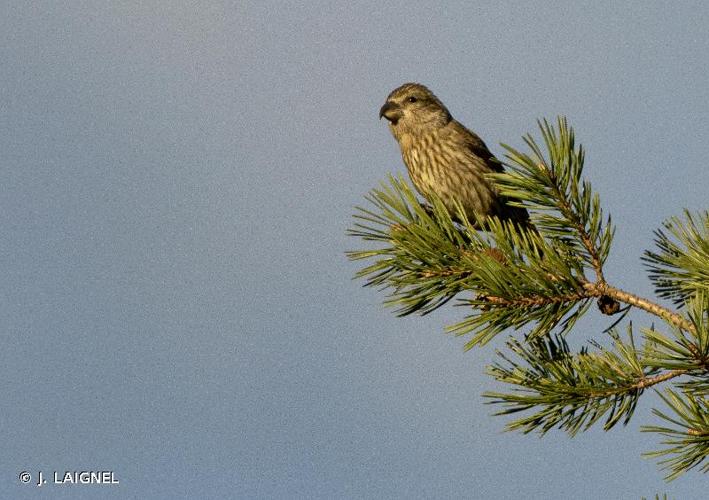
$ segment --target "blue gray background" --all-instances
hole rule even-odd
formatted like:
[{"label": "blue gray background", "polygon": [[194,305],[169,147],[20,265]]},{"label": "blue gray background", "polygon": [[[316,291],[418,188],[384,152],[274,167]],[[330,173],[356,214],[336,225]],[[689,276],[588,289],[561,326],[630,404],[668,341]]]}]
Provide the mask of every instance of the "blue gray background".
[{"label": "blue gray background", "polygon": [[[380,304],[385,295],[350,279],[360,265],[348,262],[343,252],[363,245],[344,234],[363,195],[391,172],[404,172],[397,146],[376,113],[391,89],[411,79],[430,85],[458,119],[479,133],[497,154],[499,141],[522,147],[521,135],[536,129],[535,119],[566,114],[587,150],[587,174],[619,228],[606,276],[612,282],[644,295],[653,293],[639,259],[663,218],[707,207],[709,139],[709,8],[704,2],[450,2],[443,6],[420,1],[364,2],[115,2],[55,1],[3,2],[0,8],[0,330],[1,429],[0,494],[1,498],[638,498],[664,492],[681,499],[703,498],[708,482],[697,472],[665,485],[654,463],[639,455],[658,446],[658,437],[638,433],[639,425],[656,422],[649,412],[656,396],[644,398],[630,426],[606,433],[596,428],[573,439],[556,431],[543,438],[502,432],[506,419],[492,416],[480,393],[500,388],[483,374],[500,342],[465,354],[462,339],[443,334],[443,327],[462,318],[465,310],[448,307],[426,317],[397,318]],[[115,470],[120,487],[20,485],[19,472],[82,470]],[[609,320],[593,311],[572,337],[578,344],[599,336]],[[636,323],[648,325],[651,319],[636,314]]]}]

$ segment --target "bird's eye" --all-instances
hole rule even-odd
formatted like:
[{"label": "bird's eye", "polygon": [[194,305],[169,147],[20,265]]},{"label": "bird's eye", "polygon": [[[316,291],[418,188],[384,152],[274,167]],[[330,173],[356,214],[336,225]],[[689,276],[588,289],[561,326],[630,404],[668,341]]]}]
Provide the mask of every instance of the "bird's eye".
[{"label": "bird's eye", "polygon": [[412,96],[411,96],[407,98],[407,100],[409,103],[413,103],[417,102],[418,99],[416,97]]}]

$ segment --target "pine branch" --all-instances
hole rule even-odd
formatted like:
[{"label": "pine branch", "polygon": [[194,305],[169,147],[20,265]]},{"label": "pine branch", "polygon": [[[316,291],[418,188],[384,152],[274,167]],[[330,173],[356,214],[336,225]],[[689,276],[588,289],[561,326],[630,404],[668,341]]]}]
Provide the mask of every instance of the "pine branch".
[{"label": "pine branch", "polygon": [[501,404],[506,408],[495,415],[509,414],[535,409],[531,415],[515,420],[507,425],[507,430],[521,430],[526,433],[537,430],[543,434],[556,426],[574,435],[581,430],[585,430],[607,414],[604,430],[610,429],[622,419],[624,426],[629,421],[639,398],[645,389],[686,374],[687,369],[677,369],[660,373],[658,368],[645,363],[643,352],[635,347],[632,331],[629,327],[628,332],[629,342],[622,341],[616,333],[611,333],[614,345],[611,351],[596,344],[598,352],[590,352],[584,348],[577,354],[571,353],[565,339],[559,336],[549,338],[530,340],[525,345],[514,339],[508,340],[507,347],[517,355],[517,360],[510,359],[505,353],[497,351],[505,363],[497,363],[488,368],[488,373],[499,381],[513,386],[512,391],[507,393],[494,392],[484,394],[492,404]]},{"label": "pine branch", "polygon": [[673,328],[671,332],[673,339],[654,329],[645,329],[643,333],[649,341],[647,354],[649,364],[660,368],[671,369],[683,369],[693,372],[709,374],[709,294],[699,293],[692,298],[686,305],[688,317],[687,321],[692,328]]},{"label": "pine branch", "polygon": [[611,286],[604,282],[586,283],[585,288],[591,297],[609,296],[618,301],[637,307],[650,313],[666,321],[687,331],[694,331],[694,327],[690,322],[680,315],[649,300]]},{"label": "pine branch", "polygon": [[593,193],[590,183],[582,178],[585,154],[582,146],[576,147],[574,131],[567,123],[565,118],[558,118],[556,129],[545,120],[539,123],[548,154],[544,155],[532,136],[527,135],[524,139],[532,152],[530,156],[504,144],[507,153],[506,172],[492,175],[500,189],[502,195],[524,203],[531,211],[535,225],[546,235],[563,240],[581,256],[595,272],[598,280],[603,282],[603,265],[608,255],[614,231],[610,217],[603,224],[603,214],[598,195]]},{"label": "pine branch", "polygon": [[679,384],[688,394],[709,398],[709,367],[707,354],[709,347],[709,321],[707,317],[707,305],[703,296],[698,296],[686,307],[697,335],[689,334],[679,328],[673,330],[673,339],[653,329],[644,329],[643,348],[635,348],[631,326],[628,327],[628,341],[624,341],[612,331],[613,349],[609,350],[592,341],[599,351],[592,353],[585,349],[576,354],[571,353],[565,340],[558,336],[539,339],[527,339],[527,345],[513,339],[508,342],[509,349],[517,355],[518,360],[512,360],[504,353],[497,351],[504,363],[496,363],[487,370],[496,379],[512,386],[511,392],[485,394],[494,403],[507,407],[499,415],[531,410],[536,412],[507,424],[508,430],[521,430],[526,433],[537,429],[543,434],[557,426],[573,435],[580,430],[585,430],[608,413],[604,429],[608,430],[624,417],[623,424],[629,421],[637,400],[647,388],[685,376],[690,379]]},{"label": "pine branch", "polygon": [[665,479],[672,480],[687,471],[699,466],[703,472],[709,472],[709,462],[703,464],[709,455],[709,398],[705,395],[696,395],[686,390],[681,393],[668,389],[663,393],[658,393],[667,406],[673,411],[674,417],[668,415],[654,408],[653,413],[676,427],[650,426],[643,426],[640,431],[657,433],[667,438],[661,442],[666,445],[664,449],[643,454],[651,458],[657,458],[668,457],[659,461],[662,468],[669,471]]},{"label": "pine branch", "polygon": [[[366,198],[374,208],[357,208],[356,223],[347,233],[375,244],[375,248],[347,253],[352,260],[369,259],[374,260],[356,274],[367,280],[366,284],[391,290],[385,304],[396,306],[398,314],[429,313],[463,292],[472,292],[472,297],[458,302],[472,311],[464,320],[446,329],[458,335],[471,334],[465,349],[484,344],[506,329],[529,328],[524,342],[512,339],[506,344],[516,360],[499,351],[502,360],[487,369],[493,377],[512,386],[510,393],[488,393],[489,402],[505,406],[498,414],[532,413],[508,424],[507,428],[545,433],[557,426],[573,435],[605,418],[604,429],[629,421],[644,390],[666,383],[682,391],[684,399],[670,389],[665,399],[681,418],[670,421],[685,428],[680,430],[658,427],[645,429],[671,437],[668,448],[650,455],[671,455],[663,462],[673,478],[706,459],[709,381],[709,212],[665,222],[665,231],[656,232],[658,251],[644,254],[659,296],[673,300],[683,309],[683,314],[609,284],[602,271],[615,233],[610,218],[603,215],[599,199],[583,176],[584,148],[576,145],[573,131],[562,117],[555,128],[545,121],[539,123],[547,153],[528,135],[524,139],[531,152],[523,153],[507,146],[507,172],[490,175],[510,204],[528,207],[535,229],[524,228],[493,218],[468,220],[461,206],[451,214],[434,194],[429,196],[430,206],[422,206],[406,180],[391,177]],[[621,302],[659,317],[668,325],[668,332],[644,328],[642,348],[635,347],[631,329],[624,341],[609,327],[613,348],[605,348],[592,341],[595,351],[570,352],[563,335],[569,332],[595,299],[604,314],[615,314]]]},{"label": "pine branch", "polygon": [[[391,244],[379,250],[350,252],[351,259],[378,258],[378,262],[363,269],[357,276],[370,276],[367,284],[390,287],[393,291],[386,304],[399,306],[398,314],[430,313],[464,290],[474,291],[474,298],[462,302],[476,308],[475,313],[447,329],[459,335],[473,333],[467,348],[484,344],[506,328],[520,328],[533,323],[532,336],[545,335],[558,326],[562,332],[568,331],[588,307],[590,299],[597,299],[604,314],[619,311],[618,301],[636,306],[685,329],[692,327],[685,318],[657,304],[607,284],[601,267],[608,255],[614,230],[609,217],[604,225],[599,198],[582,178],[584,153],[581,146],[576,148],[573,130],[560,118],[557,130],[545,121],[540,123],[548,154],[548,160],[531,136],[524,138],[534,155],[529,156],[508,146],[508,172],[493,175],[503,195],[513,204],[524,203],[532,209],[532,216],[539,232],[526,231],[494,220],[468,222],[462,210],[457,214],[448,214],[442,204],[432,196],[432,210],[426,210],[419,205],[416,196],[403,179],[390,179],[391,186],[383,185],[381,190],[373,190],[368,199],[379,209],[380,214],[361,208],[357,218],[361,220],[349,234]],[[586,278],[586,269],[596,274],[595,283]],[[480,237],[479,227],[486,227],[490,232],[484,237]],[[489,260],[491,250],[500,255]],[[461,228],[453,220],[464,221]]]},{"label": "pine branch", "polygon": [[673,300],[679,306],[699,290],[709,293],[709,268],[707,264],[709,260],[709,211],[704,211],[694,216],[685,209],[684,220],[674,216],[663,224],[666,231],[660,230],[655,231],[656,238],[655,242],[659,250],[656,252],[646,251],[642,259],[650,271],[650,277],[656,287],[657,294],[661,297]]}]

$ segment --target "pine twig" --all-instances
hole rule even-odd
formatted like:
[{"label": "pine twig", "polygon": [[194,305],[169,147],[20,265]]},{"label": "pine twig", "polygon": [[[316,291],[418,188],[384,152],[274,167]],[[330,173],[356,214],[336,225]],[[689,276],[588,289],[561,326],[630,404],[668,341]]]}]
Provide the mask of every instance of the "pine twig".
[{"label": "pine twig", "polygon": [[604,282],[590,283],[584,285],[585,290],[588,292],[590,297],[600,297],[606,295],[620,301],[642,309],[686,331],[696,335],[696,330],[692,324],[680,315],[647,299],[611,286]]}]

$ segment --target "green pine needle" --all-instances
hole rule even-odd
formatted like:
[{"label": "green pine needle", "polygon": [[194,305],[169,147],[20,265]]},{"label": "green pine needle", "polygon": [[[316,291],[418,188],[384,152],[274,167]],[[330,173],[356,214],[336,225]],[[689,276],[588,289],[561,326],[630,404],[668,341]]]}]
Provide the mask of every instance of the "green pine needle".
[{"label": "green pine needle", "polygon": [[659,251],[646,251],[643,258],[650,272],[650,277],[655,285],[657,293],[661,297],[673,300],[677,304],[681,304],[694,294],[701,290],[709,294],[709,224],[709,211],[704,211],[694,215],[685,209],[684,220],[674,216],[663,224],[665,230],[655,230],[655,242]]},{"label": "green pine needle", "polygon": [[698,395],[694,394],[690,391],[679,392],[668,389],[663,393],[658,393],[662,399],[675,415],[671,416],[655,409],[652,413],[676,427],[648,426],[642,426],[641,431],[657,433],[665,437],[661,444],[666,445],[664,449],[643,454],[647,457],[654,458],[668,457],[659,461],[662,468],[668,471],[666,479],[671,480],[698,466],[704,473],[709,472],[709,464],[706,460],[709,455],[709,398],[706,394]]}]

